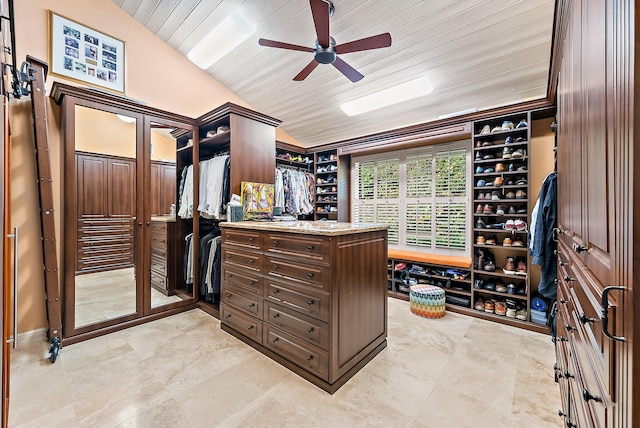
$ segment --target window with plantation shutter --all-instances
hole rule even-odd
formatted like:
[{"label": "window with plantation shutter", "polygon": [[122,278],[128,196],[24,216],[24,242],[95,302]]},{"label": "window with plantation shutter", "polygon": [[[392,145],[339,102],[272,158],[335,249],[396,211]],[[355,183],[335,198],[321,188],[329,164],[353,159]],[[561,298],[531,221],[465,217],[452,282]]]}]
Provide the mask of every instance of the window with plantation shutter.
[{"label": "window with plantation shutter", "polygon": [[468,256],[470,243],[469,213],[471,209],[469,196],[471,159],[469,141],[441,144],[406,150],[352,158],[353,180],[352,221],[358,223],[376,222],[389,225],[389,248],[400,249],[426,253]]}]

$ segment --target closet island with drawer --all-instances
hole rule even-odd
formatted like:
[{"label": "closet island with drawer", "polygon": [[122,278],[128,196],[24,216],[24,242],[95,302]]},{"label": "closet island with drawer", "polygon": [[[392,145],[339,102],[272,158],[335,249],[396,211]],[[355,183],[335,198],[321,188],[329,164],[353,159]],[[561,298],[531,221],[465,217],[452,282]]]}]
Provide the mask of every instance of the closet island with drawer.
[{"label": "closet island with drawer", "polygon": [[220,223],[222,230],[221,328],[329,393],[333,393],[386,347],[387,327],[387,226],[316,221],[293,222],[238,222]]}]

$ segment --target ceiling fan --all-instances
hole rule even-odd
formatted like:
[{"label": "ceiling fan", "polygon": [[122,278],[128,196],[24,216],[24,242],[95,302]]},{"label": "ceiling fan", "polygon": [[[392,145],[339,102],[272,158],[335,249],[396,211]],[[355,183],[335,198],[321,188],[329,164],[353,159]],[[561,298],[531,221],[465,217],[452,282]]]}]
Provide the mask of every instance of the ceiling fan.
[{"label": "ceiling fan", "polygon": [[337,45],[335,39],[329,35],[329,18],[336,9],[330,0],[309,0],[317,37],[314,48],[259,38],[259,44],[263,46],[314,53],[314,58],[299,74],[294,77],[293,81],[302,81],[320,64],[331,64],[335,67],[354,83],[361,80],[364,76],[336,55],[375,49],[391,46],[391,36],[389,32]]}]

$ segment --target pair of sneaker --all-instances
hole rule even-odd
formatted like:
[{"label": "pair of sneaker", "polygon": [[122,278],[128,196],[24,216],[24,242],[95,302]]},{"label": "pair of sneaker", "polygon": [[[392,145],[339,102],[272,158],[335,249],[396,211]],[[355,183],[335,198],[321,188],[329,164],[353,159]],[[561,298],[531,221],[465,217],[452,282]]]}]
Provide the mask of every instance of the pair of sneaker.
[{"label": "pair of sneaker", "polygon": [[527,225],[522,219],[518,219],[514,220],[510,219],[504,223],[504,228],[505,230],[514,231],[512,230],[522,231],[526,230],[527,226]]}]

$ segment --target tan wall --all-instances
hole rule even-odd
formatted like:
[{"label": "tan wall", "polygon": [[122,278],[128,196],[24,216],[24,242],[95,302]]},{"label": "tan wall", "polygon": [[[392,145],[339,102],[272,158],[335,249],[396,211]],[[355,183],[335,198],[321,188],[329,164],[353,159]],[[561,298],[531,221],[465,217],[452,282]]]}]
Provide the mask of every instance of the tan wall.
[{"label": "tan wall", "polygon": [[76,111],[75,128],[76,126],[75,150],[80,151],[132,158],[136,158],[136,123],[126,123],[119,119],[115,114],[81,106],[76,106]]},{"label": "tan wall", "polygon": [[[550,128],[553,118],[534,121],[532,125],[532,130],[530,148],[529,196],[530,208],[532,211],[537,200],[542,184],[549,173],[553,172],[554,168],[554,135]],[[532,290],[536,290],[540,280],[540,266],[536,265],[532,265],[530,275],[530,282]]]},{"label": "tan wall", "polygon": [[174,138],[164,135],[159,132],[152,130],[151,135],[151,142],[153,145],[153,152],[151,155],[151,160],[158,161],[165,161],[176,162],[176,141]]},{"label": "tan wall", "polygon": [[[16,38],[16,50],[18,61],[22,61],[29,55],[48,62],[48,10],[110,35],[124,41],[126,45],[126,95],[154,107],[192,117],[196,117],[228,101],[251,108],[247,103],[160,40],[109,0],[15,0]],[[39,206],[35,171],[33,133],[30,100],[11,100],[10,114],[12,158],[11,175],[12,206],[11,211],[13,225],[20,228],[19,275],[20,302],[18,308],[20,333],[47,326],[38,211]],[[60,108],[48,99],[48,118],[54,188],[55,216],[59,242],[65,239],[60,234]],[[277,128],[276,139],[300,145],[290,136]],[[46,86],[49,91],[54,79],[73,84],[55,76],[48,76]]]}]

